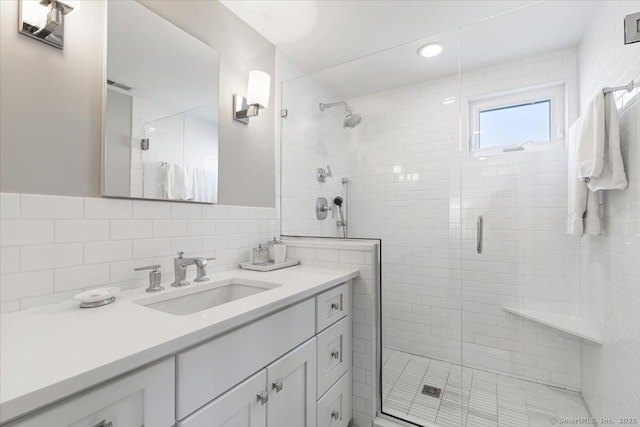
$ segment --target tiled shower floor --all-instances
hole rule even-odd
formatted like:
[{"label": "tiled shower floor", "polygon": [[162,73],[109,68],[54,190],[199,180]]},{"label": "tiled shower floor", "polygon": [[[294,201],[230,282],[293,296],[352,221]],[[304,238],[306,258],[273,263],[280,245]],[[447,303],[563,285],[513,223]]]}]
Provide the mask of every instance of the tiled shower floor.
[{"label": "tiled shower floor", "polygon": [[[591,416],[579,393],[449,363],[388,349],[383,349],[383,412],[420,425],[450,427],[547,427],[561,424],[552,422],[560,418],[570,419]],[[442,392],[439,399],[421,393],[424,384],[441,388]],[[461,402],[464,391],[464,410]]]}]

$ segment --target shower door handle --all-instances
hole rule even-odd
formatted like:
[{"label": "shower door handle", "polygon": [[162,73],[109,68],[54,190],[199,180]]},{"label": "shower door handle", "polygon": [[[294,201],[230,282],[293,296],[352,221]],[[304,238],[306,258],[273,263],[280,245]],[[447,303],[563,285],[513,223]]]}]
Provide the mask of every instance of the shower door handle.
[{"label": "shower door handle", "polygon": [[477,218],[477,254],[481,254],[483,250],[483,217],[484,216],[480,215]]}]

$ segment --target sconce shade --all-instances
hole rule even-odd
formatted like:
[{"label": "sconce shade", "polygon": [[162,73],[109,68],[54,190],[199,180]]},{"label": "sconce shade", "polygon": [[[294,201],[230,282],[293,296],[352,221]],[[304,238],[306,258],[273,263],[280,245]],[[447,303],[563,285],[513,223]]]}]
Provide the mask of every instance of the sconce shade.
[{"label": "sconce shade", "polygon": [[67,12],[67,14],[75,13],[80,9],[81,1],[79,0],[58,0],[59,3],[62,3],[72,9]]},{"label": "sconce shade", "polygon": [[249,74],[247,101],[248,105],[253,105],[257,104],[264,108],[268,107],[270,91],[270,82],[271,78],[268,73],[258,70],[252,70]]}]

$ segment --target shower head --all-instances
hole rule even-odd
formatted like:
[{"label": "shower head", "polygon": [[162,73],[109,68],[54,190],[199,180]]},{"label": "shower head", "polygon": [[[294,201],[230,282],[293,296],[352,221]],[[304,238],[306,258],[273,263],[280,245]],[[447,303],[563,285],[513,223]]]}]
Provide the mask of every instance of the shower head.
[{"label": "shower head", "polygon": [[346,116],[343,122],[343,127],[346,129],[352,129],[362,122],[362,117],[358,115],[353,113],[350,108],[346,102],[335,102],[333,103],[320,103],[319,106],[320,110],[323,111],[326,109],[334,107],[334,106],[343,105],[345,109]]},{"label": "shower head", "polygon": [[362,121],[362,117],[356,114],[348,114],[345,118],[343,123],[343,127],[351,129],[357,126]]}]

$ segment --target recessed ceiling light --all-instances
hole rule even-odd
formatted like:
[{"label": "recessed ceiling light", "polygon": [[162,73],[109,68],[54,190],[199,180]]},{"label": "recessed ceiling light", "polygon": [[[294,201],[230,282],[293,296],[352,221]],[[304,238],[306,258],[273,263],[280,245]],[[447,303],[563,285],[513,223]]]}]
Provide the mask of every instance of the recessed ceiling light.
[{"label": "recessed ceiling light", "polygon": [[429,58],[430,57],[434,57],[438,55],[442,52],[443,48],[443,46],[439,43],[429,43],[419,48],[418,53],[420,56]]}]

